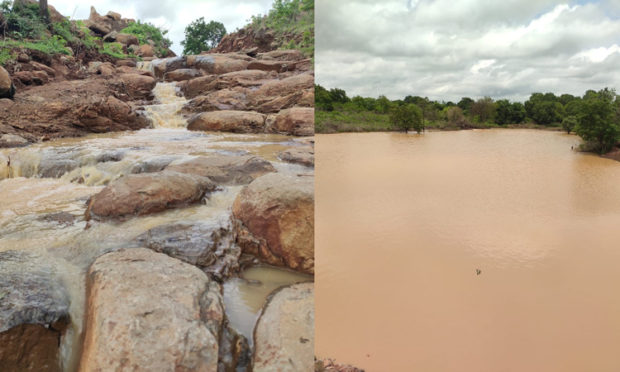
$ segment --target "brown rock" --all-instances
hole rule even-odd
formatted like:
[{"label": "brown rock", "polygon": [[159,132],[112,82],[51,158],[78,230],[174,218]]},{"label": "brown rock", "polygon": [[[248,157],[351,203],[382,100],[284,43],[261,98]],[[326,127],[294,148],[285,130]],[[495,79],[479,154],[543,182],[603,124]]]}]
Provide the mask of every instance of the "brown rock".
[{"label": "brown rock", "polygon": [[56,75],[56,71],[52,68],[48,66],[41,63],[35,62],[36,61],[31,61],[30,64],[36,70],[38,70],[46,72],[50,77],[54,77]]},{"label": "brown rock", "polygon": [[135,53],[137,56],[144,57],[154,57],[155,55],[155,51],[153,47],[148,44],[144,44],[139,46],[139,47]]},{"label": "brown rock", "polygon": [[116,41],[122,44],[127,46],[132,45],[139,45],[139,41],[137,37],[135,35],[120,33],[119,32],[116,36]]},{"label": "brown rock", "polygon": [[267,80],[270,76],[268,72],[257,70],[245,70],[243,71],[237,71],[219,75],[209,75],[189,80],[186,84],[182,86],[182,90],[186,98],[193,98],[201,95],[205,95],[216,90],[219,90],[231,88],[239,86],[244,87],[250,87],[259,86]]},{"label": "brown rock", "polygon": [[271,295],[261,314],[254,331],[254,345],[255,349],[252,362],[254,372],[283,371],[312,371],[314,364],[314,287],[313,283],[301,283],[286,287],[278,290]]},{"label": "brown rock", "polygon": [[0,308],[0,366],[3,371],[47,371],[61,371],[59,349],[60,341],[64,334],[69,322],[69,297],[67,291],[63,288],[56,264],[48,257],[26,251],[5,251],[0,253]]},{"label": "brown rock", "polygon": [[202,112],[220,110],[238,110],[243,111],[248,109],[248,89],[239,87],[236,87],[232,89],[227,89],[217,90],[204,96],[199,96],[190,101],[184,108],[185,112]]},{"label": "brown rock", "polygon": [[295,107],[289,109],[283,110],[270,120],[268,120],[268,126],[267,130],[272,133],[281,133],[299,136],[310,136],[314,135],[314,108],[300,107]]},{"label": "brown rock", "polygon": [[227,156],[220,155],[216,156],[202,156],[191,160],[168,166],[165,170],[182,173],[185,173],[208,178],[219,184],[232,185],[248,184],[258,177],[270,172],[275,172],[275,168],[267,161],[255,156]]},{"label": "brown rock", "polygon": [[101,256],[91,265],[88,276],[87,320],[83,351],[79,371],[193,371],[216,372],[218,363],[218,342],[225,316],[219,285],[211,281],[200,269],[162,254],[141,248],[118,251]]},{"label": "brown rock", "polygon": [[182,81],[196,78],[201,76],[201,71],[194,69],[176,69],[178,70],[171,71],[164,74],[164,81]]},{"label": "brown rock", "polygon": [[262,60],[267,60],[290,61],[298,61],[304,59],[303,55],[300,51],[292,49],[287,50],[275,50],[264,53],[260,53],[257,55],[257,59]]},{"label": "brown rock", "polygon": [[274,71],[278,72],[293,71],[295,68],[295,64],[284,61],[257,60],[256,61],[250,62],[247,68],[252,69],[266,71]]},{"label": "brown rock", "polygon": [[218,111],[208,112],[196,115],[188,121],[188,129],[196,131],[219,131],[239,133],[259,133],[264,132],[265,119],[265,115],[256,112],[244,111]]},{"label": "brown rock", "polygon": [[15,91],[14,85],[8,72],[0,65],[0,98],[13,98]]},{"label": "brown rock", "polygon": [[124,59],[116,61],[116,66],[121,67],[123,66],[135,68],[137,65],[136,61],[133,59]]},{"label": "brown rock", "polygon": [[282,109],[290,107],[296,104],[303,96],[305,90],[314,88],[314,78],[312,74],[305,74],[296,75],[280,80],[275,80],[267,82],[251,93],[251,104],[257,111],[266,113],[269,112],[276,112]]},{"label": "brown rock", "polygon": [[195,203],[201,200],[205,193],[215,191],[216,185],[207,178],[180,173],[164,171],[158,173],[136,174],[125,176],[112,182],[99,193],[90,198],[86,212],[86,218],[118,218],[122,219],[130,216],[150,214],[173,208]]},{"label": "brown rock", "polygon": [[0,135],[0,148],[16,147],[20,147],[25,146],[29,144],[29,141],[18,135],[10,134],[3,134],[5,135]]},{"label": "brown rock", "polygon": [[246,253],[250,253],[273,265],[286,266],[292,269],[308,273],[314,273],[314,190],[313,179],[308,177],[296,177],[275,173],[271,173],[258,178],[243,189],[237,197],[233,206],[233,215],[237,219],[238,243]]},{"label": "brown rock", "polygon": [[189,67],[203,70],[209,74],[223,74],[236,71],[245,70],[249,63],[247,60],[241,58],[237,55],[223,55],[209,54],[207,55],[197,55],[187,56],[187,63]]},{"label": "brown rock", "polygon": [[156,80],[152,77],[147,75],[137,74],[122,74],[118,77],[123,83],[127,93],[132,99],[141,99],[148,98],[152,96],[152,91],[156,84]]},{"label": "brown rock", "polygon": [[301,147],[297,147],[289,149],[283,151],[278,153],[278,157],[282,160],[286,162],[298,164],[303,165],[309,167],[314,167],[314,149],[309,146],[305,146]]},{"label": "brown rock", "polygon": [[187,66],[185,57],[173,57],[167,58],[153,60],[152,63],[154,75],[159,78],[164,78],[165,73],[179,69],[188,67]]}]

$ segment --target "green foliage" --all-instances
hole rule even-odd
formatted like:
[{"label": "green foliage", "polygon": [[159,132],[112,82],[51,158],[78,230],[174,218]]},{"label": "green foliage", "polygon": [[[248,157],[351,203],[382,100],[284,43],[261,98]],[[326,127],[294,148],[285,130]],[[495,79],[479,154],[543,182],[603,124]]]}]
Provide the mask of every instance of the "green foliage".
[{"label": "green foliage", "polygon": [[510,103],[507,99],[495,101],[496,108],[495,119],[496,123],[500,125],[511,124],[519,124],[524,121],[526,116],[526,112],[524,106],[518,102]]},{"label": "green foliage", "polygon": [[11,7],[11,1],[5,0],[0,5],[0,11],[3,15],[6,25],[0,32],[5,36],[15,39],[39,39],[45,35],[47,28],[45,22],[40,16],[38,4],[34,4],[17,2]]},{"label": "green foliage", "polygon": [[525,102],[525,107],[527,114],[527,116],[534,120],[537,124],[548,125],[561,122],[564,116],[565,116],[564,107],[559,98],[552,93],[548,93],[544,94],[540,93],[533,93],[528,101]]},{"label": "green foliage", "polygon": [[598,92],[588,91],[584,96],[581,111],[578,117],[578,122],[575,128],[575,132],[586,141],[594,147],[592,148],[600,153],[609,152],[620,138],[620,116],[618,110],[618,98],[613,90],[606,88]]},{"label": "green foliage", "polygon": [[45,37],[39,40],[31,41],[22,41],[6,39],[6,40],[0,42],[0,49],[20,48],[34,50],[53,55],[56,54],[60,54],[71,55],[71,51],[66,47],[67,43],[64,39],[59,36],[55,35],[51,37]]},{"label": "green foliage", "polygon": [[71,22],[66,19],[61,22],[52,23],[51,28],[53,34],[57,35],[62,38],[68,42],[75,42],[78,38],[74,35],[74,31],[72,28]]},{"label": "green foliage", "polygon": [[199,54],[200,52],[209,50],[217,46],[221,40],[226,34],[225,26],[221,23],[213,20],[208,23],[205,22],[204,17],[200,17],[189,24],[185,29],[185,39],[180,43],[184,46],[183,55],[194,54]]},{"label": "green foliage", "polygon": [[569,134],[574,130],[578,123],[578,118],[575,116],[566,116],[562,121],[561,125],[564,130]]},{"label": "green foliage", "polygon": [[496,106],[492,98],[488,97],[484,97],[472,103],[470,110],[470,113],[474,120],[480,123],[492,122],[494,120],[496,112]]},{"label": "green foliage", "polygon": [[395,107],[391,110],[390,115],[390,120],[396,127],[401,129],[407,132],[407,131],[412,129],[419,133],[424,129],[423,121],[422,116],[422,111],[417,105],[413,104],[406,104],[404,105]]},{"label": "green foliage", "polygon": [[286,49],[297,49],[306,55],[311,57],[314,56],[314,0],[273,0],[272,8],[266,16],[252,16],[250,24],[255,30],[259,30],[268,28],[274,31],[275,39],[279,46]]},{"label": "green foliage", "polygon": [[[16,54],[9,49],[7,48],[4,48],[0,49],[0,65],[2,66],[6,66],[6,64],[10,61],[15,60],[16,56]],[[1,41],[0,44],[1,46]]]},{"label": "green foliage", "polygon": [[117,42],[113,42],[107,43],[107,42],[103,44],[103,48],[101,51],[102,54],[105,54],[119,59],[126,58],[127,56],[123,51],[123,45]]},{"label": "green foliage", "polygon": [[140,45],[147,44],[151,41],[154,43],[154,48],[157,56],[162,57],[167,53],[167,50],[172,44],[171,40],[165,37],[168,31],[166,30],[162,30],[150,23],[146,22],[139,21],[130,23],[127,27],[119,32],[133,35],[137,37]]},{"label": "green foliage", "polygon": [[81,36],[79,39],[83,45],[87,48],[92,49],[90,48],[99,49],[99,43],[101,42],[101,38],[92,35],[90,31],[83,21],[79,20],[76,22],[77,32],[79,32]]}]

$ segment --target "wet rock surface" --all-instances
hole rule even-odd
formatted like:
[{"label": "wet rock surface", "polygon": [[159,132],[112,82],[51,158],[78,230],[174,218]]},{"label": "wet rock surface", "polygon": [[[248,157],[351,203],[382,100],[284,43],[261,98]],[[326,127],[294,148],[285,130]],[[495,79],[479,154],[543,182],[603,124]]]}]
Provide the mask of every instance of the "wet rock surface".
[{"label": "wet rock surface", "polygon": [[214,111],[207,112],[197,115],[189,120],[188,125],[189,130],[232,132],[239,133],[259,133],[264,132],[265,120],[265,115],[259,113],[247,111]]},{"label": "wet rock surface", "polygon": [[6,251],[0,253],[0,365],[6,371],[61,371],[59,352],[60,341],[69,323],[69,295],[64,289],[55,267],[48,259],[37,254],[23,251]]},{"label": "wet rock surface", "polygon": [[314,273],[314,183],[312,177],[294,176],[273,173],[258,178],[242,190],[235,201],[233,207],[233,214],[236,223],[237,241],[244,251],[254,255],[270,264],[288,267],[295,270],[308,273]]},{"label": "wet rock surface", "polygon": [[253,156],[202,156],[194,159],[172,164],[165,169],[170,171],[195,175],[203,177],[207,177],[218,184],[229,185],[239,185],[248,184],[261,175],[271,172],[275,172],[275,168],[267,161],[259,157]]},{"label": "wet rock surface", "polygon": [[257,323],[254,333],[254,350],[252,361],[254,372],[269,371],[312,371],[314,364],[314,287],[313,283],[300,283],[275,291],[268,300]]},{"label": "wet rock surface", "polygon": [[167,256],[144,248],[137,248],[118,251],[101,256],[92,265],[88,274],[87,322],[83,353],[80,363],[80,371],[127,370],[166,371],[216,371],[218,367],[218,344],[225,318],[219,286],[198,268]]},{"label": "wet rock surface", "polygon": [[228,220],[194,223],[189,222],[158,226],[137,237],[136,241],[139,245],[170,256],[199,267],[212,278],[220,282],[239,271],[239,259],[241,255],[241,249],[235,244],[232,229]]},{"label": "wet rock surface", "polygon": [[124,218],[160,212],[167,209],[188,205],[200,201],[206,193],[216,190],[216,185],[207,178],[174,172],[164,171],[164,172],[128,175],[110,183],[107,187],[90,199],[86,213],[86,219]]},{"label": "wet rock surface", "polygon": [[288,149],[278,153],[278,157],[282,160],[291,163],[298,164],[309,167],[314,167],[314,148],[310,146],[303,146],[301,147]]}]

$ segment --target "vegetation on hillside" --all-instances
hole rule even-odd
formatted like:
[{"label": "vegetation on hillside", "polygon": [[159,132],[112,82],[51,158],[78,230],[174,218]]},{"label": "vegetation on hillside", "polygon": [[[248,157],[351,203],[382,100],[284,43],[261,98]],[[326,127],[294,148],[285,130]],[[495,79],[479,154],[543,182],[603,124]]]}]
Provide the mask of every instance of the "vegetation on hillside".
[{"label": "vegetation on hillside", "polygon": [[268,29],[273,30],[276,42],[279,48],[292,49],[297,49],[302,51],[306,55],[311,57],[314,56],[314,0],[274,0],[271,10],[265,15],[253,16],[250,21],[250,26],[255,30]]},{"label": "vegetation on hillside", "polygon": [[[58,22],[47,24],[45,19],[40,15],[39,4],[33,3],[14,2],[5,0],[0,3],[0,63],[3,67],[16,59],[19,51],[24,50],[38,51],[50,55],[62,54],[67,55],[94,54],[102,54],[117,58],[136,57],[128,50],[124,49],[121,44],[104,42],[101,37],[94,35],[82,21],[72,21],[68,19]],[[131,24],[120,32],[136,35],[141,45],[152,41],[157,55],[162,56],[166,54],[168,48],[171,44],[170,40],[163,36],[167,33],[148,23],[142,23],[138,21]]]},{"label": "vegetation on hillside", "polygon": [[[496,101],[489,97],[485,97],[475,100],[469,97],[462,98],[459,102],[441,102],[418,96],[409,96],[399,100],[390,100],[384,96],[374,98],[357,96],[349,98],[344,90],[336,88],[328,89],[316,84],[315,89],[316,113],[315,120],[317,133],[324,133],[358,131],[375,131],[415,129],[411,126],[405,126],[403,119],[398,116],[404,113],[402,108],[415,104],[422,116],[422,129],[446,129],[489,128],[497,127],[562,128],[569,133],[574,131],[586,141],[584,148],[589,151],[608,152],[620,139],[620,99],[614,90],[606,88],[600,91],[588,90],[582,97],[564,94],[558,96],[553,93],[534,93],[523,103],[503,99]],[[417,114],[411,113],[411,120],[417,121]]]},{"label": "vegetation on hillside", "polygon": [[203,51],[209,50],[217,46],[221,40],[226,34],[226,28],[222,23],[215,21],[211,21],[207,24],[204,19],[204,17],[200,17],[189,24],[185,29],[185,39],[180,43],[184,46],[183,55],[195,54],[199,54]]}]

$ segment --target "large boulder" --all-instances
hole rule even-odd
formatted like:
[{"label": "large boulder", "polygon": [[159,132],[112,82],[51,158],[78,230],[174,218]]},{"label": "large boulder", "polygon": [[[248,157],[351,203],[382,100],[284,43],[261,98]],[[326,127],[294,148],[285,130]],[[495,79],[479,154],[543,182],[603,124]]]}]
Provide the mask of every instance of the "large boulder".
[{"label": "large boulder", "polygon": [[258,178],[243,189],[237,197],[233,205],[233,214],[236,224],[236,230],[238,235],[237,242],[245,252],[256,256],[270,264],[288,267],[295,270],[308,273],[314,273],[314,189],[313,178],[304,176],[293,176],[276,173],[271,173]]},{"label": "large boulder", "polygon": [[251,58],[241,58],[237,55],[226,55],[206,54],[204,55],[193,55],[187,56],[187,65],[190,67],[202,70],[209,74],[223,74],[235,71],[246,70]]},{"label": "large boulder", "polygon": [[280,289],[273,293],[268,300],[256,325],[254,333],[254,351],[252,362],[254,372],[283,371],[312,371],[314,364],[314,287],[313,283],[301,283]]},{"label": "large boulder", "polygon": [[177,69],[164,74],[164,81],[183,81],[192,79],[201,76],[201,71],[194,69]]},{"label": "large boulder", "polygon": [[123,84],[126,92],[132,99],[144,99],[152,97],[152,91],[156,84],[156,80],[150,76],[134,73],[127,74],[122,74],[118,77]]},{"label": "large boulder", "polygon": [[159,59],[153,60],[151,63],[154,73],[157,78],[163,78],[166,73],[179,69],[187,68],[186,57],[180,57],[175,57]]},{"label": "large boulder", "polygon": [[301,147],[296,147],[285,150],[278,153],[278,158],[286,162],[297,164],[309,167],[314,167],[314,148],[311,146],[299,146]]},{"label": "large boulder", "polygon": [[0,98],[13,98],[15,92],[15,88],[12,81],[10,76],[6,69],[0,66]]},{"label": "large boulder", "polygon": [[314,78],[312,74],[303,73],[305,74],[295,75],[279,80],[273,80],[265,83],[257,89],[252,91],[250,99],[252,107],[257,111],[265,113],[274,113],[286,108],[292,107],[300,102],[303,98],[306,91],[313,89],[314,83]]},{"label": "large boulder", "polygon": [[174,172],[185,173],[202,177],[207,177],[217,183],[225,185],[239,185],[248,184],[258,177],[270,172],[275,172],[275,168],[267,161],[255,156],[230,156],[217,155],[213,156],[203,156],[195,158],[191,160],[185,161],[168,166],[166,170]]},{"label": "large boulder", "polygon": [[239,258],[242,250],[234,243],[234,236],[228,220],[210,222],[183,222],[160,226],[151,229],[137,237],[136,240],[139,245],[170,256],[201,268],[212,278],[220,282],[239,271]]},{"label": "large boulder", "polygon": [[298,136],[310,136],[314,135],[314,108],[304,107],[293,107],[295,108],[286,109],[281,111],[276,115],[267,120],[267,131],[273,133],[280,133]]},{"label": "large boulder", "polygon": [[188,122],[188,129],[195,131],[218,131],[240,133],[264,133],[266,116],[257,112],[226,110],[224,111],[215,111],[199,114],[191,118]]},{"label": "large boulder", "polygon": [[0,366],[2,371],[21,371],[28,372],[43,371],[62,371],[59,354],[59,344],[69,323],[69,296],[63,285],[58,273],[58,267],[47,258],[34,253],[22,251],[6,251],[0,253]]},{"label": "large boulder", "polygon": [[264,83],[271,77],[270,74],[264,71],[256,70],[244,70],[242,71],[236,71],[220,75],[210,75],[190,80],[181,86],[181,88],[186,98],[193,98],[200,95],[204,95],[217,90],[236,87],[238,86],[245,87],[257,87]]},{"label": "large boulder", "polygon": [[148,44],[144,44],[139,46],[135,52],[136,55],[142,57],[154,57],[155,55],[155,51],[154,47]]},{"label": "large boulder", "polygon": [[118,33],[116,36],[116,41],[126,46],[135,45],[139,45],[139,41],[137,37],[134,35],[122,33]]},{"label": "large boulder", "polygon": [[92,31],[98,35],[102,37],[114,31],[119,32],[130,24],[132,20],[126,19],[121,18],[120,14],[113,12],[109,12],[106,16],[102,16],[98,14],[95,8],[91,6],[89,19],[85,21],[85,25]]},{"label": "large boulder", "polygon": [[3,134],[5,135],[0,135],[0,148],[11,147],[20,147],[28,145],[30,142],[24,138],[18,135],[12,134]]},{"label": "large boulder", "polygon": [[89,201],[86,213],[86,219],[124,218],[132,216],[149,214],[163,211],[167,209],[184,206],[200,201],[206,193],[216,190],[216,185],[207,178],[194,175],[165,171],[157,173],[133,174],[125,176],[112,182],[100,192],[92,197]]},{"label": "large boulder", "polygon": [[83,351],[79,371],[218,371],[218,343],[225,316],[219,285],[211,280],[198,268],[167,256],[143,248],[116,251],[99,257],[91,266],[88,273],[88,291],[86,325]]},{"label": "large boulder", "polygon": [[244,111],[248,109],[248,96],[249,90],[246,88],[236,87],[231,89],[225,89],[217,90],[206,95],[202,95],[195,98],[186,104],[183,108],[184,112],[195,113],[200,113],[209,111],[224,110],[229,110]]}]

